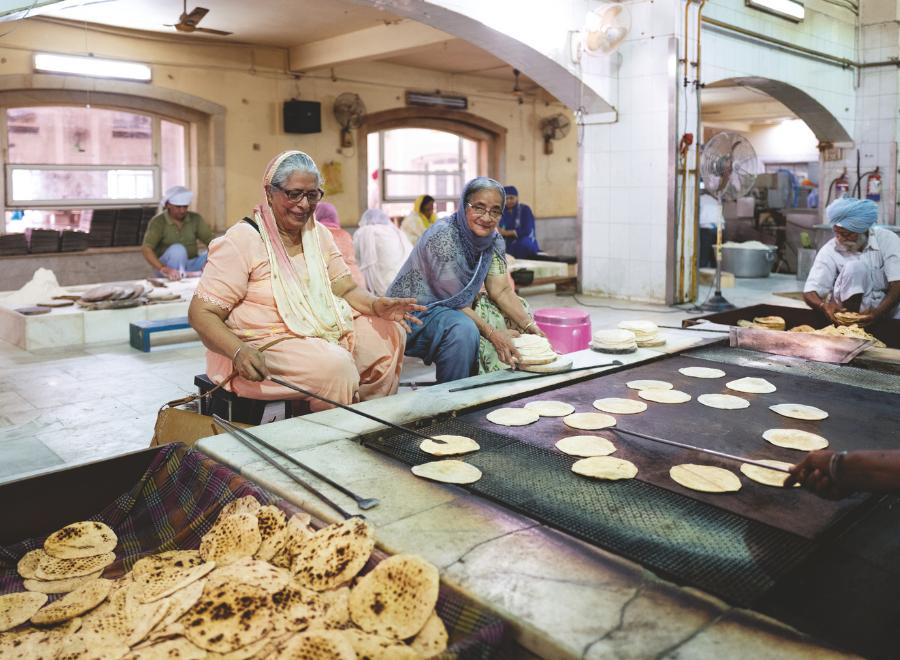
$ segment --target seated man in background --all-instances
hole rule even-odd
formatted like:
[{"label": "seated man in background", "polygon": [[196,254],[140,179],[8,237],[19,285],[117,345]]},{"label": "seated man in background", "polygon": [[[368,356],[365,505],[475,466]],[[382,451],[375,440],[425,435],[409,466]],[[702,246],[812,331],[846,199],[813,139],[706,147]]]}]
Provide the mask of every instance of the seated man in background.
[{"label": "seated man in background", "polygon": [[199,214],[188,211],[194,193],[182,186],[174,186],[167,191],[160,204],[162,212],[150,219],[143,241],[142,251],[145,258],[158,274],[173,280],[179,280],[185,272],[200,272],[206,263],[207,253],[198,254],[198,240],[207,247],[213,236],[210,228]]},{"label": "seated man in background", "polygon": [[877,219],[877,206],[873,201],[841,197],[826,208],[827,220],[832,224],[835,237],[823,246],[817,254],[804,288],[804,300],[811,308],[821,310],[833,323],[838,322],[834,314],[845,311],[862,313],[858,325],[869,325],[882,319],[899,318],[898,307],[900,300],[900,238],[890,230],[873,226]]}]

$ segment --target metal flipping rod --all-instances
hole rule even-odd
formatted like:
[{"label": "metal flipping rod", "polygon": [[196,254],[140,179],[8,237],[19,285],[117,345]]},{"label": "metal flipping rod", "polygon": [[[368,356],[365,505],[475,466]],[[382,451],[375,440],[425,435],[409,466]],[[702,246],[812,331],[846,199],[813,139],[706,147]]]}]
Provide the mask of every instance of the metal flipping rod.
[{"label": "metal flipping rod", "polygon": [[728,460],[740,462],[783,473],[790,474],[789,469],[768,465],[759,461],[704,448],[681,443],[625,429],[613,427],[608,430],[625,434],[656,442],[711,455]]},{"label": "metal flipping rod", "polygon": [[563,372],[540,374],[532,374],[520,377],[480,383],[456,388],[452,388],[447,391],[451,393],[470,390],[489,386],[521,381],[537,378],[558,375],[587,370],[612,366],[621,366],[623,363],[617,359],[609,363],[574,368]]},{"label": "metal flipping rod", "polygon": [[249,431],[235,426],[220,417],[213,415],[217,420],[221,420],[222,423],[230,426],[238,433],[258,444],[273,452],[295,466],[302,469],[328,484],[349,497],[355,500],[361,509],[366,510],[373,508],[381,502],[376,498],[365,498],[358,495],[346,487],[336,482],[327,476],[301,462],[289,454],[270,444]]},{"label": "metal flipping rod", "polygon": [[272,466],[296,483],[329,505],[339,513],[346,519],[353,517],[365,517],[360,514],[351,514],[338,504],[333,501],[321,492],[298,477],[289,470],[275,461],[263,451],[256,447],[239,433],[239,429],[217,415],[213,415],[215,422],[223,428],[244,446],[255,453]]},{"label": "metal flipping rod", "polygon": [[297,392],[320,400],[371,420],[403,432],[414,435],[423,439],[432,441],[439,444],[448,444],[446,441],[429,436],[407,427],[399,425],[353,408],[353,407],[343,404],[307,390],[276,377],[272,376],[269,380]]}]

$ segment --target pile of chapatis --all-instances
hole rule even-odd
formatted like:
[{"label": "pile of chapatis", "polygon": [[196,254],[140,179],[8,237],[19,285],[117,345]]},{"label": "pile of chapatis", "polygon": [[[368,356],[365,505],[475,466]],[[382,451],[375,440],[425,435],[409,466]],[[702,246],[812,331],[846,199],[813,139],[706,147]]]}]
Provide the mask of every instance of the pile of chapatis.
[{"label": "pile of chapatis", "polygon": [[[47,538],[44,548],[26,554],[19,563],[20,573],[34,575],[26,580],[26,588],[37,586],[32,580],[70,580],[64,597],[46,605],[47,595],[32,590],[0,597],[0,657],[29,658],[337,658],[429,658],[445,651],[448,633],[435,611],[439,586],[438,569],[417,556],[397,555],[384,560],[367,574],[359,575],[374,549],[373,529],[364,519],[355,518],[314,531],[307,515],[288,518],[275,506],[261,506],[253,497],[245,497],[224,507],[213,529],[203,537],[199,550],[170,551],[140,558],[129,573],[116,580],[99,578],[96,566],[106,566],[117,541],[114,532],[102,523],[88,522],[71,524]],[[58,583],[53,593],[64,591]]]}]

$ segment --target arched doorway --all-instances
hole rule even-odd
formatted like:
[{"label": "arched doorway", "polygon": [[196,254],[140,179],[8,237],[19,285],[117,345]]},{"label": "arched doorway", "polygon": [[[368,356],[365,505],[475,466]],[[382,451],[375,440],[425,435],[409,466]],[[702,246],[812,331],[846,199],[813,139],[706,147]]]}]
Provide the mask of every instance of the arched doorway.
[{"label": "arched doorway", "polygon": [[[807,245],[805,235],[814,239],[821,220],[821,210],[828,202],[834,191],[834,183],[844,170],[841,148],[852,147],[852,139],[840,121],[824,106],[804,91],[781,81],[757,77],[740,77],[722,80],[706,86],[702,91],[701,140],[705,145],[716,133],[725,130],[741,133],[755,149],[759,163],[758,176],[752,190],[743,199],[724,202],[725,241],[758,240],[778,247],[776,272],[797,272],[799,250]],[[713,251],[710,243],[715,230],[708,223],[714,215],[700,213],[700,266],[713,266]],[[701,197],[701,209],[707,199]]]},{"label": "arched doorway", "polygon": [[[359,171],[370,173],[369,135],[400,129],[427,129],[457,136],[465,143],[472,144],[472,154],[478,161],[477,173],[503,181],[505,173],[506,128],[469,112],[407,107],[367,114],[357,132],[358,157]],[[369,175],[359,178],[359,199],[363,205],[369,198]],[[365,208],[359,208],[360,214]]]}]

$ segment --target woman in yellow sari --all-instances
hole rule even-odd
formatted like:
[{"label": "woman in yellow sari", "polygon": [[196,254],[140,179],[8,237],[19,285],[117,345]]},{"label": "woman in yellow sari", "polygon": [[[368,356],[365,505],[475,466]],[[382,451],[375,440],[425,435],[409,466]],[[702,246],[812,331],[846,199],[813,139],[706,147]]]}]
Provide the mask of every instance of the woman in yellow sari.
[{"label": "woman in yellow sari", "polygon": [[410,243],[414,245],[422,235],[428,229],[437,221],[437,217],[434,211],[435,202],[434,198],[428,195],[421,195],[416,199],[412,210],[401,223],[401,229],[409,239]]}]

